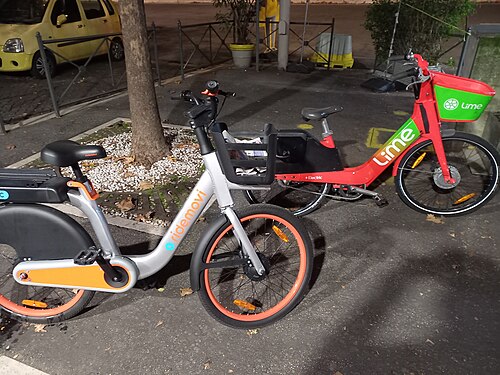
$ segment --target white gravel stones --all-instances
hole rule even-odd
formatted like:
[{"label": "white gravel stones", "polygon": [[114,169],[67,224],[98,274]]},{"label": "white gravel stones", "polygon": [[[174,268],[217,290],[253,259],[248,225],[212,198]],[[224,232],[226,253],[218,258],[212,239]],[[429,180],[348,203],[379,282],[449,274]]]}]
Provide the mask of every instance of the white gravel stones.
[{"label": "white gravel stones", "polygon": [[108,157],[104,159],[94,160],[81,163],[83,172],[87,175],[92,182],[96,190],[114,192],[119,191],[123,192],[140,190],[139,185],[142,181],[147,181],[153,184],[161,184],[168,183],[172,175],[188,177],[195,177],[199,175],[201,170],[202,160],[196,138],[190,131],[181,129],[167,129],[168,138],[173,139],[171,146],[171,155],[164,158],[153,164],[151,168],[147,169],[143,166],[136,164],[131,156],[131,132],[124,133],[88,143],[101,145],[106,149]]}]

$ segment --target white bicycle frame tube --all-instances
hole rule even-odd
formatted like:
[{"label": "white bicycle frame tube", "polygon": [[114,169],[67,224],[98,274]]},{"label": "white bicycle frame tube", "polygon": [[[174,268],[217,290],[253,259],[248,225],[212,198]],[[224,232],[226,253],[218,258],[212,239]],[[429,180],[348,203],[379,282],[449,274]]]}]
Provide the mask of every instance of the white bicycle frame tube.
[{"label": "white bicycle frame tube", "polygon": [[[146,255],[134,255],[128,256],[137,266],[139,273],[138,279],[143,279],[159,271],[169,262],[187,234],[200,216],[214,194],[222,213],[226,215],[233,226],[233,231],[242,246],[244,253],[248,256],[259,274],[264,273],[264,268],[254,248],[251,244],[240,222],[232,208],[234,204],[230,190],[240,189],[251,189],[255,187],[235,184],[228,181],[223,173],[215,152],[202,156],[206,169],[202,175],[156,248]],[[83,211],[89,219],[104,253],[111,258],[122,256],[109,230],[107,221],[95,201],[88,200],[82,191],[78,192],[69,192],[70,202]]]}]

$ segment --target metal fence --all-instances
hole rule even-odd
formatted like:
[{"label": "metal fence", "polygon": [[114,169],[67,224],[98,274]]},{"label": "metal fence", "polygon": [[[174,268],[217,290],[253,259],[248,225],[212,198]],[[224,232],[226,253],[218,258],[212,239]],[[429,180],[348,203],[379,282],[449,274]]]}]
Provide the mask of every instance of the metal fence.
[{"label": "metal fence", "polygon": [[[68,65],[75,67],[77,71],[70,83],[60,82],[56,91],[57,76],[52,78],[50,74],[46,74],[46,79],[54,112],[57,117],[61,116],[60,109],[62,105],[70,105],[108,95],[121,91],[126,89],[126,72],[124,63],[116,62],[120,65],[113,64],[110,48],[113,38],[121,37],[120,33],[105,34],[59,39],[50,39],[44,40],[38,32],[36,36],[45,72],[50,72],[48,56],[47,55],[48,51],[63,60]],[[99,85],[99,91],[87,95],[74,97],[68,99],[68,93],[75,89],[76,84],[85,82],[86,74],[89,70],[89,64],[99,55],[102,50],[104,45],[106,45],[107,53],[107,73],[101,71],[97,72],[93,72],[93,78]],[[73,61],[51,48],[51,45],[56,44],[61,45],[88,42],[95,40],[100,41],[94,51],[87,59],[79,61]],[[160,69],[158,63],[158,50],[156,40],[156,28],[154,24],[148,31],[148,39],[152,52],[153,66],[155,70],[156,80],[161,83]],[[102,83],[108,81],[107,87],[103,87]]]},{"label": "metal fence", "polygon": [[[333,52],[333,41],[335,20],[333,17],[331,23],[319,22],[307,22],[304,26],[304,22],[297,22],[291,21],[289,24],[289,59],[307,59],[313,55],[319,60],[318,64],[327,66],[329,70],[331,66],[331,59]],[[253,35],[257,38],[258,37],[260,44],[269,55],[277,57],[277,53],[272,47],[269,41],[273,39],[277,39],[279,21],[268,21],[269,24],[274,24],[275,27],[270,27],[273,31],[261,38],[261,33]],[[326,56],[317,48],[320,44],[320,36],[325,33],[330,35]],[[257,59],[257,70],[258,68],[260,59]]]},{"label": "metal fence", "polygon": [[[226,62],[231,59],[228,37],[233,37],[234,31],[233,23],[215,22],[185,25],[178,21],[178,29],[180,74],[182,79],[187,71],[192,71]],[[290,22],[290,36],[289,57],[296,57],[298,50],[304,55],[316,54],[323,64],[330,68],[330,59],[332,55],[334,26],[334,17],[330,23],[318,22],[309,22],[304,26],[304,22]],[[251,34],[255,41],[255,44],[259,46],[256,50],[260,52],[256,57],[256,69],[259,70],[259,55],[262,48],[271,55],[276,54],[269,42],[272,38],[277,39],[279,22],[271,21],[274,26],[270,34],[263,36],[256,28],[255,22],[250,25]],[[330,39],[329,52],[326,57],[318,51],[317,46],[320,36],[324,33],[330,33]]]},{"label": "metal fence", "polygon": [[[320,59],[322,64],[327,64],[327,69],[329,69],[331,65],[331,59],[333,51],[333,40],[335,23],[335,19],[333,17],[330,23],[318,22],[308,22],[305,28],[302,22],[290,22],[290,36],[295,38],[295,40],[301,45],[294,48],[293,50],[293,43],[290,53],[289,51],[289,56],[296,56],[299,50],[301,51],[301,55],[305,56],[312,53]],[[330,35],[330,42],[328,46],[328,53],[326,58],[318,49],[320,35],[326,33]],[[311,31],[308,33],[303,31],[306,27]],[[302,26],[302,31],[300,28]]]},{"label": "metal fence", "polygon": [[183,25],[179,19],[178,24],[179,56],[180,70],[181,79],[184,79],[185,72],[208,67],[228,61],[231,57],[229,47],[226,41],[228,37],[233,35],[233,23],[228,28],[226,23],[222,22],[213,22],[187,25]]},{"label": "metal fence", "polygon": [[[45,71],[49,70],[47,56],[49,52],[65,63],[58,65],[58,74],[54,77],[47,77],[47,83],[14,78],[12,82],[19,83],[18,91],[3,96],[8,104],[1,108],[0,121],[0,135],[5,133],[5,124],[31,116],[52,111],[60,118],[62,107],[72,105],[105,96],[126,89],[126,71],[124,62],[113,62],[108,50],[113,39],[121,34],[106,34],[84,37],[60,39],[44,39],[42,35],[36,36]],[[232,60],[229,45],[234,35],[234,25],[221,22],[214,22],[185,25],[179,21],[177,27],[177,35],[169,28],[156,28],[154,24],[148,29],[148,37],[151,54],[151,64],[155,79],[160,85],[163,78],[178,76],[184,77],[185,73],[220,64]],[[295,58],[299,49],[306,57],[311,53],[317,53],[317,40],[322,33],[333,34],[334,20],[330,23],[307,22],[307,33],[302,22],[290,22],[290,59]],[[92,55],[84,60],[74,61],[58,53],[55,45],[74,44],[92,41],[98,41]],[[262,52],[269,48],[269,35],[263,35],[254,23],[251,27],[258,52]],[[261,60],[273,63],[277,56],[275,50],[268,54],[260,53],[256,55],[255,66],[259,71],[259,56],[269,56],[274,58]],[[20,107],[16,102],[22,96],[26,96],[30,102],[22,102]],[[278,27],[274,27],[273,34],[277,40]],[[330,52],[325,60],[326,67],[330,66],[328,59]],[[107,49],[107,54],[101,55]]]}]

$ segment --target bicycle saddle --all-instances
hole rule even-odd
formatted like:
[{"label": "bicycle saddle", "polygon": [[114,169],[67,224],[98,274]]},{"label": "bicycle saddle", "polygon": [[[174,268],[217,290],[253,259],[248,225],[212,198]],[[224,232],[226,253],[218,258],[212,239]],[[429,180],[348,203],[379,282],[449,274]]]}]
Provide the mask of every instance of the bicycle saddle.
[{"label": "bicycle saddle", "polygon": [[49,164],[60,167],[65,167],[73,165],[83,160],[98,159],[103,158],[107,156],[105,149],[103,147],[95,145],[81,145],[76,142],[68,140],[59,140],[61,141],[56,141],[49,144],[44,147],[41,152],[41,160]]},{"label": "bicycle saddle", "polygon": [[319,108],[303,108],[301,112],[301,116],[302,115],[304,119],[311,120],[317,120],[321,119],[326,118],[331,114],[339,112],[343,110],[343,107],[329,106],[331,107]]}]

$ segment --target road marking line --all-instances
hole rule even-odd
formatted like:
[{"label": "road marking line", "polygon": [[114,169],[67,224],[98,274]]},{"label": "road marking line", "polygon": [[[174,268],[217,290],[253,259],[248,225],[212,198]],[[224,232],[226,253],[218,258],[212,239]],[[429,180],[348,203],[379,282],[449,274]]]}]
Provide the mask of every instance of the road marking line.
[{"label": "road marking line", "polygon": [[0,356],[0,374],[19,375],[49,375],[46,373],[41,371],[24,364],[8,357],[4,356]]},{"label": "road marking line", "polygon": [[370,128],[368,134],[367,140],[366,140],[365,144],[368,148],[372,148],[377,149],[381,148],[390,137],[394,134],[396,130],[392,129],[384,128]]}]

